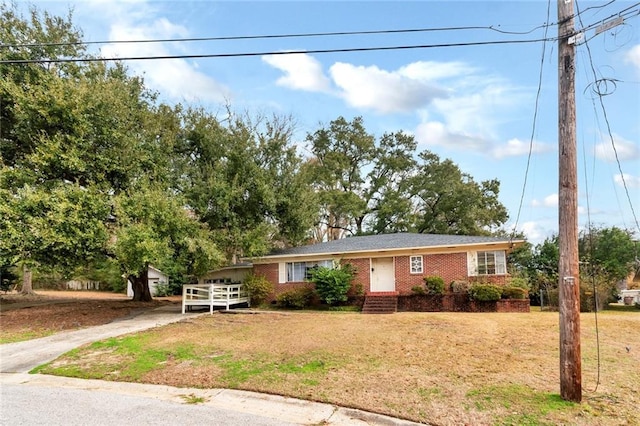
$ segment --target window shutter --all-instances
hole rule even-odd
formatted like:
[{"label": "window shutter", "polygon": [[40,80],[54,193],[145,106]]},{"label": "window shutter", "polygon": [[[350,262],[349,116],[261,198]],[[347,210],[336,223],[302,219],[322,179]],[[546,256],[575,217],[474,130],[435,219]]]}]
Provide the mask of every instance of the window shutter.
[{"label": "window shutter", "polygon": [[278,282],[281,283],[286,283],[287,279],[287,276],[286,263],[282,262],[281,261],[278,265],[278,273],[279,277]]},{"label": "window shutter", "polygon": [[467,265],[468,273],[467,271],[468,276],[477,276],[478,274],[477,259],[477,252],[467,252]]}]

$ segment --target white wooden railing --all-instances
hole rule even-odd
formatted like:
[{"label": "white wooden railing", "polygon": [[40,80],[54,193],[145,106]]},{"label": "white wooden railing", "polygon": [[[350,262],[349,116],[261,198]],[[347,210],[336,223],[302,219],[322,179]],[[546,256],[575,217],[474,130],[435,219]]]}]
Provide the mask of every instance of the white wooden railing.
[{"label": "white wooden railing", "polygon": [[239,283],[237,284],[195,284],[183,285],[182,310],[183,314],[194,306],[208,306],[211,314],[215,306],[224,307],[228,310],[230,306],[238,304],[250,303],[249,293],[243,284]]},{"label": "white wooden railing", "polygon": [[630,305],[632,305],[635,303],[640,303],[640,290],[635,289],[637,290],[623,290],[619,293],[621,293],[623,303]]}]

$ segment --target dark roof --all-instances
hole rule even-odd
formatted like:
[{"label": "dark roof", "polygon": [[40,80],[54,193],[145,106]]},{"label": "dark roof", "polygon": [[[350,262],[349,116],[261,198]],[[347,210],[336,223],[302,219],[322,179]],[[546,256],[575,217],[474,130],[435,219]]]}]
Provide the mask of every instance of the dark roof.
[{"label": "dark roof", "polygon": [[[415,233],[396,233],[365,236],[350,237],[343,239],[276,251],[265,257],[274,256],[330,254],[401,249],[443,247],[483,244],[510,243],[509,237],[466,236],[462,235],[419,234]],[[513,242],[520,242],[520,239]]]}]

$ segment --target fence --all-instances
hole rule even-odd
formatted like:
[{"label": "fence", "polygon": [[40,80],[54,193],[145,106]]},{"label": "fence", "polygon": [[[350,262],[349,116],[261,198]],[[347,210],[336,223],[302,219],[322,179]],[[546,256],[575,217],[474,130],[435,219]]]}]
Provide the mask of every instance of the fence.
[{"label": "fence", "polygon": [[100,281],[86,281],[72,280],[65,283],[65,288],[68,290],[100,290]]}]

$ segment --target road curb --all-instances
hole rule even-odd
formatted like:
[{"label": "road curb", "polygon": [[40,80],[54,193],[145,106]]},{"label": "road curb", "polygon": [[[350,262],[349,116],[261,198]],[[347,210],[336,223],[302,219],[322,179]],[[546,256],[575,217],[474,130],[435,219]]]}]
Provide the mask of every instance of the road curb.
[{"label": "road curb", "polygon": [[181,388],[163,385],[118,382],[90,379],[81,379],[37,374],[15,373],[2,373],[0,377],[0,384],[60,388],[78,389],[147,398],[185,404],[195,400],[201,401],[197,405],[252,414],[299,425],[356,426],[368,425],[377,426],[412,426],[420,424],[387,416],[329,404],[240,390],[218,389]]}]

